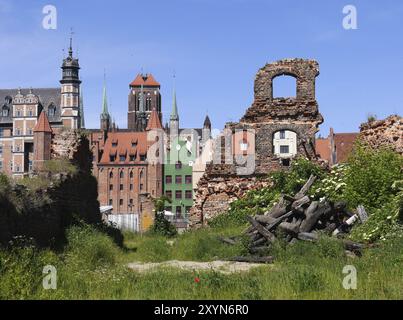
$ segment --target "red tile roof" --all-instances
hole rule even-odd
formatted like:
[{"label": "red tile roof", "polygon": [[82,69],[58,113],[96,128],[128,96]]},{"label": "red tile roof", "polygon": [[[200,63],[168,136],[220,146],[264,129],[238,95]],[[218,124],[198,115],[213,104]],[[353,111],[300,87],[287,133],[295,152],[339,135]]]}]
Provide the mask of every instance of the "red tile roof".
[{"label": "red tile roof", "polygon": [[136,77],[130,84],[131,87],[135,87],[146,86],[158,87],[161,85],[155,79],[152,74],[148,74],[144,75],[142,74],[138,74]]},{"label": "red tile roof", "polygon": [[43,132],[52,133],[52,130],[47,116],[45,112],[43,110],[40,115],[37,123],[34,129],[34,132]]},{"label": "red tile roof", "polygon": [[[110,132],[104,146],[104,151],[100,160],[100,165],[117,164],[132,164],[141,162],[139,156],[147,154],[148,147],[147,134],[146,132]],[[136,156],[135,161],[130,161],[130,156]],[[110,156],[116,157],[115,161],[111,161]],[[125,161],[120,161],[121,156],[125,156]],[[112,146],[112,144],[117,142],[118,143],[116,147]],[[137,145],[132,144],[135,141],[137,141]]]},{"label": "red tile roof", "polygon": [[159,116],[157,112],[154,107],[151,113],[146,130],[147,131],[155,129],[163,129]]}]

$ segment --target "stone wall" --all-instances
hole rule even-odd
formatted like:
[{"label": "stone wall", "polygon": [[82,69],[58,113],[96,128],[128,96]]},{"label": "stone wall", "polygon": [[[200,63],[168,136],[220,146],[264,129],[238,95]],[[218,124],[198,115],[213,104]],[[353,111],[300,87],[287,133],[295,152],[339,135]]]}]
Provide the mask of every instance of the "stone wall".
[{"label": "stone wall", "polygon": [[[213,154],[214,163],[207,165],[205,173],[198,185],[195,196],[195,204],[191,211],[191,226],[196,227],[207,224],[209,219],[227,210],[231,202],[243,196],[247,191],[268,185],[268,180],[259,180],[269,173],[278,170],[287,170],[292,159],[285,159],[273,153],[273,141],[275,132],[286,130],[296,133],[297,139],[297,155],[301,155],[311,160],[318,160],[315,148],[315,138],[319,125],[323,122],[323,118],[318,109],[318,104],[315,97],[315,80],[319,73],[319,65],[315,60],[292,59],[285,59],[267,65],[260,69],[256,76],[254,92],[254,102],[239,123],[227,123],[224,131],[228,131],[234,135],[238,132],[253,132],[253,138],[247,138],[248,149],[253,144],[252,154],[248,154],[254,162],[254,171],[243,176],[237,175],[236,159],[229,164],[226,160],[229,154],[235,158],[234,151],[238,146],[229,145],[228,141],[239,141],[228,139],[226,143],[215,142],[220,148],[214,149],[221,152],[218,156]],[[296,78],[297,85],[295,98],[273,98],[273,81],[277,76],[287,75]]]},{"label": "stone wall", "polygon": [[384,120],[377,120],[362,124],[360,128],[360,133],[359,137],[369,144],[374,147],[380,147],[385,146],[390,147],[398,153],[403,155],[403,118],[397,115],[393,115]]}]

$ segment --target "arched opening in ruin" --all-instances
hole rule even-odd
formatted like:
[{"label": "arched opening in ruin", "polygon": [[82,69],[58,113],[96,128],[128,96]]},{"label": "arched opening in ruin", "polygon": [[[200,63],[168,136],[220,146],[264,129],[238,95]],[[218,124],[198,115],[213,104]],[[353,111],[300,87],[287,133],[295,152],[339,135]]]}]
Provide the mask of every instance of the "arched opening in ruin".
[{"label": "arched opening in ruin", "polygon": [[273,154],[283,160],[285,166],[289,165],[289,161],[287,161],[297,155],[297,149],[298,137],[295,132],[290,130],[285,129],[276,131],[273,135]]},{"label": "arched opening in ruin", "polygon": [[295,76],[286,74],[282,74],[282,75],[275,76],[272,81],[273,98],[296,98],[297,94],[297,79]]}]

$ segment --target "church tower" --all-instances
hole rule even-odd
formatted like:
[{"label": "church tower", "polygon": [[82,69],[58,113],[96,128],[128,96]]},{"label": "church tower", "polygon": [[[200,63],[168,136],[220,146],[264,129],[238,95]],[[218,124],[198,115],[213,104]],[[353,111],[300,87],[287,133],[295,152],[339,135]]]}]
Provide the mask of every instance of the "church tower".
[{"label": "church tower", "polygon": [[170,135],[172,139],[173,139],[179,135],[179,115],[178,111],[176,94],[176,90],[174,88],[173,96],[173,100],[172,111],[170,117]]},{"label": "church tower", "polygon": [[80,68],[78,59],[73,57],[72,38],[70,38],[70,44],[68,57],[63,60],[62,70],[61,91],[61,116],[63,127],[71,129],[77,129],[81,127],[80,110],[80,87],[81,81],[79,78],[79,72]]},{"label": "church tower", "polygon": [[145,131],[152,112],[155,108],[161,122],[162,119],[161,102],[160,85],[155,79],[152,74],[139,74],[130,85],[128,118],[128,127],[130,130],[141,131]]},{"label": "church tower", "polygon": [[102,112],[100,118],[100,128],[103,133],[104,133],[104,139],[106,139],[108,132],[111,128],[111,118],[108,109],[107,96],[106,89],[106,85],[104,82],[103,95]]}]

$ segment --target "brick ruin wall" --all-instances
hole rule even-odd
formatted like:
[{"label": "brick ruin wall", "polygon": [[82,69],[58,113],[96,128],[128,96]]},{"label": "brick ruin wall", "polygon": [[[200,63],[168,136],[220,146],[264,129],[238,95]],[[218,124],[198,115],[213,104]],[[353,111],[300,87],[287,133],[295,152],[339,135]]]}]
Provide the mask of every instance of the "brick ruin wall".
[{"label": "brick ruin wall", "polygon": [[[239,123],[228,123],[225,128],[234,134],[238,130],[255,132],[254,151],[255,170],[252,174],[241,176],[236,174],[236,166],[229,164],[216,164],[208,164],[204,175],[199,182],[195,197],[195,202],[190,214],[190,227],[195,228],[207,225],[209,220],[229,209],[231,202],[242,197],[247,191],[269,186],[267,174],[273,171],[285,169],[280,158],[273,153],[273,138],[275,133],[281,130],[289,130],[297,134],[297,154],[302,155],[312,160],[317,160],[315,148],[315,135],[318,130],[318,126],[323,122],[323,118],[318,109],[318,104],[315,97],[315,80],[319,73],[319,65],[315,60],[292,59],[286,59],[268,64],[257,72],[254,88],[254,102]],[[296,98],[273,98],[273,81],[277,76],[287,75],[296,78],[297,85]],[[220,156],[235,146],[224,145]]]},{"label": "brick ruin wall", "polygon": [[380,147],[385,146],[390,147],[399,154],[403,155],[403,118],[397,115],[393,115],[383,120],[378,120],[369,122],[361,125],[359,137],[370,145],[374,147]]}]

